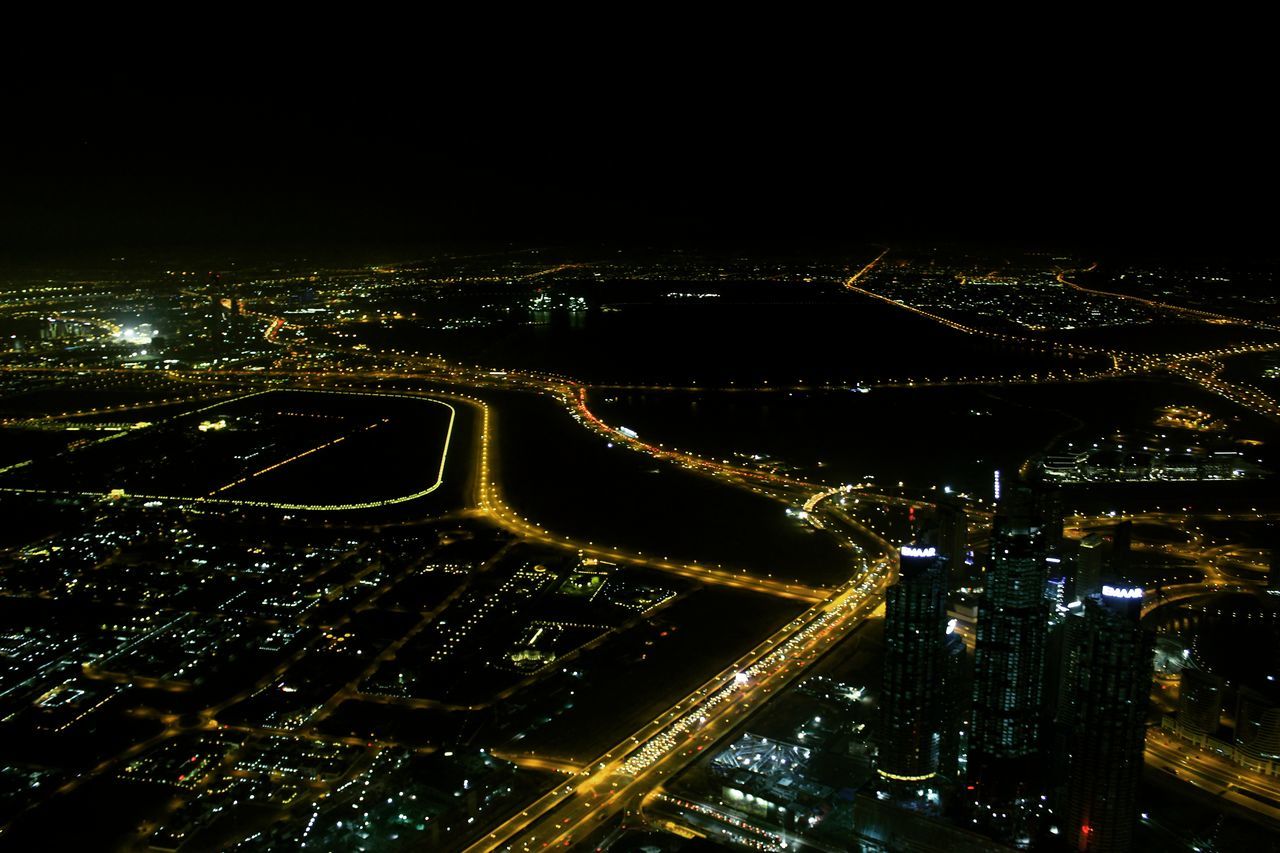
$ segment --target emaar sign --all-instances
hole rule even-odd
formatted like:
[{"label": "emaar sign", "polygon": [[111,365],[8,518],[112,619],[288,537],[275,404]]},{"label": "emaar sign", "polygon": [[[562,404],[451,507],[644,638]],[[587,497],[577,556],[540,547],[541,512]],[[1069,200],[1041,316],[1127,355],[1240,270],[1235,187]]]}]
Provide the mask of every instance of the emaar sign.
[{"label": "emaar sign", "polygon": [[1116,587],[1108,585],[1104,585],[1102,589],[1103,595],[1108,597],[1130,599],[1139,599],[1143,597],[1144,593],[1144,589],[1140,587],[1126,588]]}]

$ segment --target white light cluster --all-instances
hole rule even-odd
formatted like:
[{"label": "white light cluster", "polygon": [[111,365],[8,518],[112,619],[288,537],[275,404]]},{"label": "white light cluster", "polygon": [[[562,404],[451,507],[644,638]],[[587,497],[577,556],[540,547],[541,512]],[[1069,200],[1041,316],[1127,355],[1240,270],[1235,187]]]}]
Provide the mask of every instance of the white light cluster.
[{"label": "white light cluster", "polygon": [[1128,599],[1139,599],[1143,597],[1144,593],[1144,589],[1140,587],[1127,588],[1104,585],[1102,589],[1103,595],[1108,597]]}]

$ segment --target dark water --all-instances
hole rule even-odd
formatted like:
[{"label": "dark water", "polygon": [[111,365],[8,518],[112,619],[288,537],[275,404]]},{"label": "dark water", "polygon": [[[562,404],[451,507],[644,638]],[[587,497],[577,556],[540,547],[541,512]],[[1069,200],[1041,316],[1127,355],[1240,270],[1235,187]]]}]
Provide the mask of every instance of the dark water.
[{"label": "dark water", "polygon": [[1175,633],[1191,646],[1195,663],[1226,678],[1228,682],[1267,686],[1266,675],[1273,675],[1280,662],[1280,610],[1271,602],[1247,595],[1222,594],[1180,606],[1159,609],[1147,621],[1153,629]]},{"label": "dark water", "polygon": [[772,457],[803,469],[806,474],[835,482],[860,482],[870,477],[881,483],[903,482],[916,489],[937,485],[987,496],[995,469],[1011,470],[1060,432],[1074,425],[1070,418],[1014,405],[987,391],[972,388],[878,389],[866,394],[846,392],[790,393],[702,393],[696,394],[595,392],[590,399],[599,416],[611,424],[629,426],[647,439],[731,460],[734,453]]},{"label": "dark water", "polygon": [[[1276,450],[1279,428],[1178,379],[942,388],[878,389],[867,392],[701,392],[696,393],[593,391],[592,407],[607,422],[637,430],[645,439],[720,458],[732,459],[734,453],[765,455],[801,468],[804,473],[833,482],[859,482],[874,474],[875,481],[923,489],[937,485],[989,497],[995,469],[1012,473],[1031,455],[1072,442],[1078,445],[1120,432],[1135,433],[1150,429],[1159,407],[1170,404],[1194,404],[1233,421],[1233,434],[1266,442],[1255,450],[1268,464],[1280,464]],[[1234,483],[1196,483],[1182,490],[1204,495],[1240,491]],[[1143,487],[1124,485],[1111,490],[1141,496]],[[1162,492],[1180,490],[1169,483],[1152,487]]]},{"label": "dark water", "polygon": [[734,567],[810,583],[832,583],[847,578],[852,566],[851,553],[839,548],[832,537],[787,517],[782,503],[616,446],[577,424],[555,400],[534,395],[485,392],[485,396],[495,405],[500,481],[509,505],[552,531],[601,545],[643,551],[646,555]]},{"label": "dark water", "polygon": [[[409,322],[353,327],[372,347],[438,353],[466,363],[495,367],[541,369],[592,382],[697,384],[822,383],[847,384],[884,379],[971,375],[987,376],[1082,364],[1004,348],[980,338],[959,333],[899,309],[847,294],[806,301],[769,301],[759,294],[755,301],[709,300],[691,303],[620,303],[579,313],[550,312],[537,324],[524,323],[522,311],[495,327],[444,331]],[[714,289],[714,285],[669,285],[674,289]]]}]

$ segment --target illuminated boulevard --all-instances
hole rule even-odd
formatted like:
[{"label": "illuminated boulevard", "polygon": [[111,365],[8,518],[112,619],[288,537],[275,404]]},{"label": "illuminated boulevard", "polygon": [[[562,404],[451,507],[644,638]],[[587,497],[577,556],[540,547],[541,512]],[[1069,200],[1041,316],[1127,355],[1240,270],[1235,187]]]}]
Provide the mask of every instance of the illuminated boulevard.
[{"label": "illuminated boulevard", "polygon": [[869,565],[822,603],[817,604],[650,723],[592,762],[576,779],[558,787],[468,849],[474,851],[501,849],[533,850],[582,842],[608,818],[638,805],[640,800],[743,724],[771,694],[787,686],[880,607],[883,591],[892,580],[893,558],[886,554]]},{"label": "illuminated boulevard", "polygon": [[1280,784],[1274,778],[1248,771],[1226,759],[1209,751],[1156,730],[1149,733],[1146,741],[1145,760],[1148,767],[1194,786],[1209,795],[1230,802],[1239,807],[1261,813],[1280,824]]}]

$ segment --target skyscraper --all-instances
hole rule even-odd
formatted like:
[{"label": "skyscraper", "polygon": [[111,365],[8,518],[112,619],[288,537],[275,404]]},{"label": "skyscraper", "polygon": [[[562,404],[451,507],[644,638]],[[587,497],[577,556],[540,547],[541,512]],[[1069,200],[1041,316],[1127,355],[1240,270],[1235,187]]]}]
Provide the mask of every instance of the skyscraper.
[{"label": "skyscraper", "polygon": [[1246,767],[1266,773],[1274,773],[1280,765],[1280,688],[1276,687],[1273,683],[1240,686],[1235,737],[1240,758]]},{"label": "skyscraper", "polygon": [[1119,523],[1113,530],[1110,558],[1109,574],[1112,578],[1123,582],[1127,580],[1130,574],[1132,557],[1132,535],[1133,525],[1132,521],[1127,520]]},{"label": "skyscraper", "polygon": [[1039,758],[1044,662],[1049,610],[1044,596],[1045,566],[1040,527],[1033,515],[1030,491],[1024,486],[1006,489],[1009,493],[998,509],[993,527],[991,563],[983,582],[984,591],[979,603],[974,670],[974,709],[968,756],[969,789],[976,823],[1001,840],[1018,842],[1028,838],[1033,817],[1039,806],[1041,768]]},{"label": "skyscraper", "polygon": [[944,641],[946,633],[946,561],[933,546],[906,546],[901,549],[899,579],[886,593],[884,677],[881,701],[881,727],[876,771],[892,788],[895,783],[917,784],[935,776],[938,771],[941,717],[943,702]]},{"label": "skyscraper", "polygon": [[1081,600],[1101,589],[1104,570],[1105,541],[1097,533],[1090,533],[1081,540],[1076,559],[1076,573],[1075,596]]},{"label": "skyscraper", "polygon": [[939,553],[948,560],[949,584],[951,588],[961,587],[966,579],[966,558],[968,550],[968,522],[964,504],[952,496],[944,496],[936,503],[937,535]]},{"label": "skyscraper", "polygon": [[1218,732],[1223,705],[1224,679],[1204,670],[1189,664],[1182,669],[1177,726],[1179,734],[1188,739],[1201,744]]},{"label": "skyscraper", "polygon": [[961,634],[948,630],[944,639],[944,659],[942,716],[940,728],[939,773],[950,780],[957,781],[961,778],[960,769],[960,759],[963,752],[964,740],[963,732],[967,731],[967,722],[970,716],[972,691],[970,662],[967,648]]},{"label": "skyscraper", "polygon": [[1078,687],[1079,659],[1084,629],[1084,608],[1080,601],[1072,601],[1062,616],[1051,627],[1046,646],[1044,727],[1042,733],[1042,751],[1044,755],[1045,790],[1052,808],[1059,810],[1063,808],[1066,785],[1070,769],[1070,757],[1077,720],[1080,694]]},{"label": "skyscraper", "polygon": [[1043,543],[1046,553],[1053,556],[1061,556],[1064,544],[1065,511],[1063,494],[1057,484],[1039,481],[1033,491],[1034,515],[1041,521]]},{"label": "skyscraper", "polygon": [[1153,638],[1140,624],[1143,589],[1107,586],[1086,600],[1077,687],[1079,691],[1078,716],[1072,743],[1071,767],[1067,786],[1066,833],[1069,850],[1104,853],[1129,850],[1137,820],[1136,796],[1143,765],[1145,728],[1153,665]]}]

